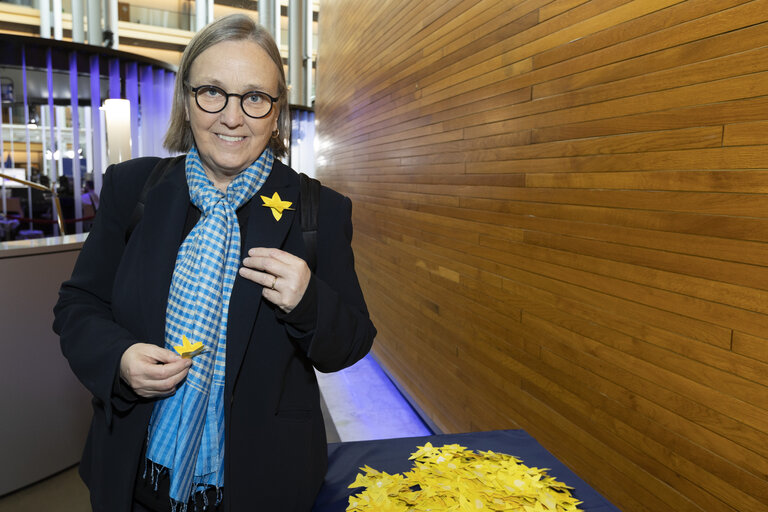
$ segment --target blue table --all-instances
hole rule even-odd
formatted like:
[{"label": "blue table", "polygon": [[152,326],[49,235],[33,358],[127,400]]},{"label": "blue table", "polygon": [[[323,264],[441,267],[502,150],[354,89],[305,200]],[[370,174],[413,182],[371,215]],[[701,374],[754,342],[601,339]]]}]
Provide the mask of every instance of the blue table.
[{"label": "blue table", "polygon": [[346,509],[349,496],[363,489],[348,489],[360,468],[366,464],[375,469],[389,473],[402,473],[408,471],[414,462],[407,459],[417,447],[429,442],[434,446],[457,443],[470,449],[505,453],[520,458],[525,465],[549,469],[548,474],[574,488],[572,494],[583,503],[579,506],[586,512],[621,512],[545,449],[532,437],[523,430],[501,430],[497,431],[436,435],[430,436],[329,444],[328,448],[329,466],[325,480],[312,512],[340,512]]}]

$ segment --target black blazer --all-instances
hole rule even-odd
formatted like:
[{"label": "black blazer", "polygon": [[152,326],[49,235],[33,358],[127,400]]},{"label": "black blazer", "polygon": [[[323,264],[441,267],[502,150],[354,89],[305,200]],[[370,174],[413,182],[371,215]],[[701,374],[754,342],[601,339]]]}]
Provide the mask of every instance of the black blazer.
[{"label": "black blazer", "polygon": [[[318,217],[317,267],[304,298],[294,312],[313,304],[315,325],[303,325],[290,314],[286,315],[261,297],[262,287],[237,275],[231,297],[228,324],[225,399],[225,509],[229,511],[260,510],[309,511],[322,482],[327,463],[325,433],[319,403],[319,393],[313,367],[324,372],[336,371],[353,364],[369,351],[375,334],[354,269],[350,200],[323,186]],[[69,281],[63,283],[55,310],[54,330],[60,334],[62,350],[76,375],[93,395],[94,414],[79,472],[90,489],[93,511],[130,512],[136,472],[154,402],[142,399],[130,400],[114,393],[122,353],[135,342],[148,342],[163,346],[166,303],[177,252],[181,243],[190,202],[182,160],[148,194],[143,217],[126,244],[125,233],[134,205],[156,159],[142,158],[109,167],[105,175],[99,212]],[[286,210],[277,222],[258,196],[276,193],[299,209],[299,181],[297,173],[276,160],[264,186],[244,208],[250,208],[242,253],[253,247],[277,247],[305,258],[301,227],[296,210]]]}]

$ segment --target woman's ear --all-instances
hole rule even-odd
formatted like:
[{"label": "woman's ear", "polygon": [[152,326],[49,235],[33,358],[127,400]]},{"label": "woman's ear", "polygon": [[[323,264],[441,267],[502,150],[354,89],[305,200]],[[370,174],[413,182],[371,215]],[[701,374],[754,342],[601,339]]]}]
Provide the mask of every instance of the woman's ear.
[{"label": "woman's ear", "polygon": [[282,106],[278,103],[279,108],[275,109],[273,108],[274,115],[273,116],[272,123],[272,127],[271,131],[274,132],[279,130],[279,123],[280,115],[282,111]]}]

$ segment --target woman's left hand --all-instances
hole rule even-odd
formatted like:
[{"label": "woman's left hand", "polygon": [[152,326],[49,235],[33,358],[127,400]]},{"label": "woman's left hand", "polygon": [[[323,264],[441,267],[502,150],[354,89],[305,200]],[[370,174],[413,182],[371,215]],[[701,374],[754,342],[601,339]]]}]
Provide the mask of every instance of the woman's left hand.
[{"label": "woman's left hand", "polygon": [[243,266],[238,270],[241,276],[263,286],[262,296],[286,312],[290,312],[299,303],[305,292],[312,274],[304,260],[294,255],[276,248],[259,248],[250,248],[248,255],[243,261]]}]

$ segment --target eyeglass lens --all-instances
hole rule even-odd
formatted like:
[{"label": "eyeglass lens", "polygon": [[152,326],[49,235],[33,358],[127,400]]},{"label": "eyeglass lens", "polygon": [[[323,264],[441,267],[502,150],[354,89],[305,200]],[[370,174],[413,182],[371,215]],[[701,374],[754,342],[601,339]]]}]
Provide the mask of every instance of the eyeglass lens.
[{"label": "eyeglass lens", "polygon": [[[225,91],[215,86],[200,86],[195,93],[197,105],[203,110],[210,113],[215,113],[219,112],[225,108],[229,98]],[[266,116],[270,111],[272,107],[272,101],[270,97],[264,93],[258,92],[250,92],[242,96],[234,94],[229,95],[242,98],[240,102],[243,110],[250,117],[258,118]]]}]

